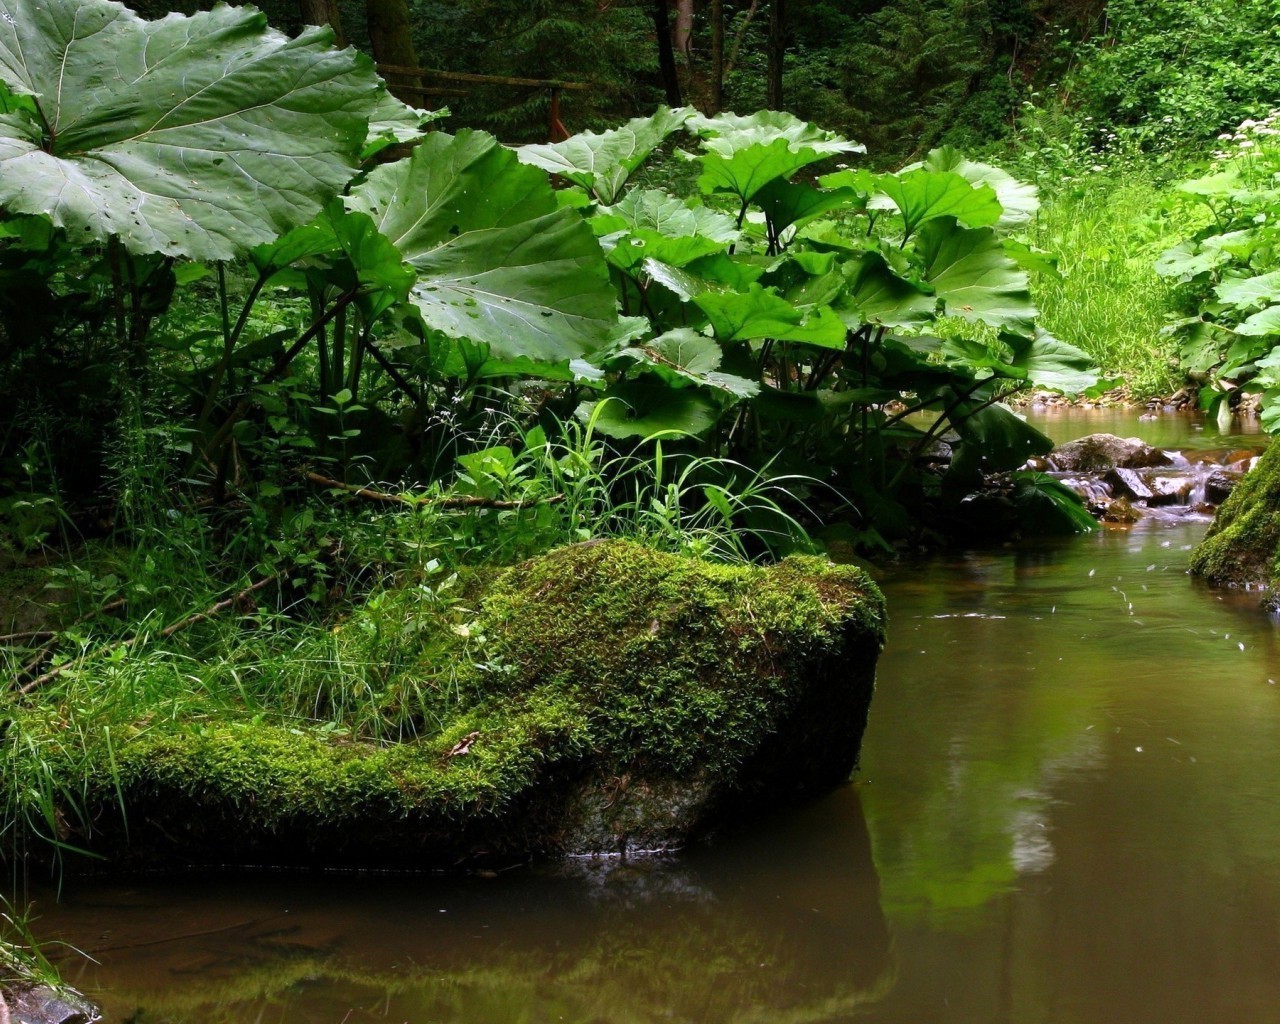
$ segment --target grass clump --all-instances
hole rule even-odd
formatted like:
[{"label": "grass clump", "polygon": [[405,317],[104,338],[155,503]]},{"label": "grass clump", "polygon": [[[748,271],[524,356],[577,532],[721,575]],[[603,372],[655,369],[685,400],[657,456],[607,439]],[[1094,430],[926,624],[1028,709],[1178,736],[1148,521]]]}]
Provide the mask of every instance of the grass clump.
[{"label": "grass clump", "polygon": [[1034,231],[1034,244],[1060,254],[1060,278],[1042,273],[1037,291],[1042,323],[1049,332],[1091,354],[1107,378],[1121,378],[1131,399],[1141,401],[1173,394],[1183,383],[1174,344],[1162,334],[1173,301],[1173,286],[1154,272],[1157,256],[1181,237],[1184,226],[1168,212],[1164,188],[1157,175],[1137,165],[1097,165],[1097,170],[1048,194]]}]

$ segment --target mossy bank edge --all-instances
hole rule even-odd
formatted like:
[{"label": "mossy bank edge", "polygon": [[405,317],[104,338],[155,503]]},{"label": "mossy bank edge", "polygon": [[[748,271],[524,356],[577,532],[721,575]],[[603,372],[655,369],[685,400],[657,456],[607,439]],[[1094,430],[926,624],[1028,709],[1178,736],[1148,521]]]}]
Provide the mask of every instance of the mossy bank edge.
[{"label": "mossy bank edge", "polygon": [[471,582],[464,601],[424,613],[412,588],[389,592],[339,625],[376,649],[413,646],[394,673],[370,683],[369,700],[414,703],[417,736],[381,745],[299,724],[231,720],[153,721],[143,717],[126,733],[99,738],[97,766],[82,780],[67,780],[85,795],[81,814],[69,815],[64,842],[102,856],[107,869],[233,865],[451,867],[542,855],[627,853],[680,847],[721,826],[841,784],[855,768],[884,637],[884,598],[860,569],[794,556],[768,568],[714,565],[608,540],[571,546]]}]

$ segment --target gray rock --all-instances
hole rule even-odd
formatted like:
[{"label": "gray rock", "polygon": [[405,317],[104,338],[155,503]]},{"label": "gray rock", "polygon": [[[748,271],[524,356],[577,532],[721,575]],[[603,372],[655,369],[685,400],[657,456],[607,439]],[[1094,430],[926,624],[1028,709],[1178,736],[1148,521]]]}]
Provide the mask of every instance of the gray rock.
[{"label": "gray rock", "polygon": [[1154,496],[1151,488],[1137,471],[1132,469],[1117,467],[1106,474],[1104,479],[1112,488],[1114,493],[1131,499],[1148,500]]},{"label": "gray rock", "polygon": [[0,990],[0,1024],[92,1024],[102,1019],[99,1010],[83,996],[68,988],[55,989],[47,985],[35,983],[19,983]]},{"label": "gray rock", "polygon": [[1158,506],[1188,504],[1196,483],[1194,477],[1186,475],[1167,475],[1155,473],[1145,474],[1145,481],[1152,493],[1146,500],[1149,506]]},{"label": "gray rock", "polygon": [[1243,477],[1243,472],[1226,469],[1219,469],[1210,473],[1205,482],[1205,498],[1210,504],[1219,505],[1224,501]]},{"label": "gray rock", "polygon": [[1122,439],[1114,435],[1102,433],[1090,435],[1062,445],[1049,454],[1049,463],[1058,471],[1104,474],[1117,468],[1137,469],[1170,465],[1173,461],[1166,453],[1135,438]]}]

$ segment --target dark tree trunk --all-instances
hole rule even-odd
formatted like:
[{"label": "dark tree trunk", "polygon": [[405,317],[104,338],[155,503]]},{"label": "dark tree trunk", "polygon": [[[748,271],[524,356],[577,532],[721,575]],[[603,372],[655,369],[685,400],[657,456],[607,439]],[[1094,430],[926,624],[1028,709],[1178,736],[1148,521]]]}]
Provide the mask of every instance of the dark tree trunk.
[{"label": "dark tree trunk", "polygon": [[708,113],[713,115],[719,113],[723,106],[723,90],[725,55],[725,29],[723,0],[710,0],[710,24],[711,32],[710,55],[710,77],[708,103],[709,109]]},{"label": "dark tree trunk", "polygon": [[659,51],[659,62],[668,104],[674,108],[683,104],[672,42],[672,35],[669,14],[668,0],[653,0],[652,12]]},{"label": "dark tree trunk", "polygon": [[335,32],[335,42],[338,47],[343,47],[347,46],[347,40],[344,32],[337,0],[298,0],[299,10],[304,23],[310,25],[329,25]]},{"label": "dark tree trunk", "polygon": [[783,107],[783,75],[785,51],[785,0],[771,0],[768,53],[767,92],[767,107],[780,111]]},{"label": "dark tree trunk", "polygon": [[[367,0],[368,32],[375,62],[380,65],[415,69],[418,65],[412,38],[410,15],[407,0]],[[405,88],[421,84],[412,76],[392,72],[383,74],[390,92],[406,103],[421,105],[421,97]]]}]

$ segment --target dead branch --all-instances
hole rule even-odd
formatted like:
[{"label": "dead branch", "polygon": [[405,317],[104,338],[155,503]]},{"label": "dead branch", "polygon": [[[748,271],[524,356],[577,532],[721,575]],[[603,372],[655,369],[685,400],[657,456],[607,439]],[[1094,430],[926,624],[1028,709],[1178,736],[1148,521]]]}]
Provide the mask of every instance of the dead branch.
[{"label": "dead branch", "polygon": [[[39,631],[45,638],[40,647],[20,669],[17,678],[21,679],[28,676],[39,668],[52,652],[63,631]],[[73,628],[101,615],[118,610],[126,606],[128,600],[122,597],[113,600],[104,605],[77,618],[67,628]],[[37,638],[33,634],[32,639]]]},{"label": "dead branch", "polygon": [[325,476],[309,470],[305,475],[307,480],[318,485],[343,491],[357,497],[384,503],[398,504],[416,508],[427,505],[448,509],[474,508],[513,509],[557,504],[565,500],[565,495],[557,494],[535,500],[504,500],[473,496],[434,497],[429,495],[411,496],[394,494],[349,484]]},{"label": "dead branch", "polygon": [[[192,614],[160,631],[159,636],[166,639],[202,621],[210,619],[242,602],[251,595],[281,578],[284,574],[283,570],[263,579],[212,605],[204,611]],[[46,683],[56,678],[77,664],[84,663],[85,657],[64,662],[20,687],[17,692],[21,696],[25,696]],[[91,657],[138,646],[147,634],[135,634],[132,636],[97,649],[86,657]]]}]

